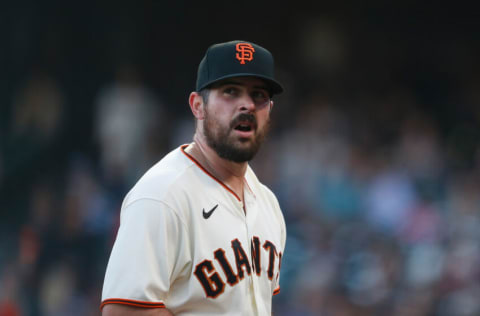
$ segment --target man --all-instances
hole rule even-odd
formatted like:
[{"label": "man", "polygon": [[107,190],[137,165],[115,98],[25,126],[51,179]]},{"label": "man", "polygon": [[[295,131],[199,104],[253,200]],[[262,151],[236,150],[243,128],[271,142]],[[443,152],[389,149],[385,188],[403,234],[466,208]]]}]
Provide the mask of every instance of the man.
[{"label": "man", "polygon": [[196,91],[190,94],[189,104],[197,123],[193,143],[175,149],[149,170],[127,195],[122,205],[120,226],[107,268],[102,298],[102,311],[104,316],[117,315],[271,315],[272,295],[279,293],[279,274],[286,236],[285,223],[276,198],[271,191],[259,182],[248,163],[255,155],[266,135],[273,102],[271,97],[284,89],[273,77],[273,58],[267,50],[255,44],[241,41],[234,41],[210,46],[199,66]]}]

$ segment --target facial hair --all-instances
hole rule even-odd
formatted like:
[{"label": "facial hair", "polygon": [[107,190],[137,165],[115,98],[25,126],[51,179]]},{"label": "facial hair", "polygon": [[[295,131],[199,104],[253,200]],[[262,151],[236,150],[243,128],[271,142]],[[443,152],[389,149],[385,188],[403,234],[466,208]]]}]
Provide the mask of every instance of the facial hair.
[{"label": "facial hair", "polygon": [[206,106],[203,128],[203,131],[208,145],[216,152],[218,156],[224,159],[238,163],[250,161],[255,156],[265,139],[269,129],[269,119],[261,130],[256,129],[253,140],[243,140],[235,137],[232,132],[239,122],[246,121],[251,123],[258,128],[255,115],[242,113],[233,119],[228,127],[223,126],[215,118],[210,116]]}]

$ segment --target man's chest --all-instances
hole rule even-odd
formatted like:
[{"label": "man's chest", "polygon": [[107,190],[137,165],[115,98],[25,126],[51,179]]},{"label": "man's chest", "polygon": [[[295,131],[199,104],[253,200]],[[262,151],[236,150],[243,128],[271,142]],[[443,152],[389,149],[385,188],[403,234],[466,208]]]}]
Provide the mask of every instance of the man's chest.
[{"label": "man's chest", "polygon": [[281,225],[276,222],[275,211],[268,203],[258,198],[254,199],[247,198],[244,205],[235,201],[224,200],[212,198],[204,198],[202,206],[192,214],[191,228],[192,234],[190,242],[192,246],[192,272],[194,281],[202,288],[205,296],[209,298],[216,298],[229,292],[245,292],[244,289],[254,285],[261,287],[257,290],[271,296],[274,284],[278,276],[282,252],[281,237]]}]

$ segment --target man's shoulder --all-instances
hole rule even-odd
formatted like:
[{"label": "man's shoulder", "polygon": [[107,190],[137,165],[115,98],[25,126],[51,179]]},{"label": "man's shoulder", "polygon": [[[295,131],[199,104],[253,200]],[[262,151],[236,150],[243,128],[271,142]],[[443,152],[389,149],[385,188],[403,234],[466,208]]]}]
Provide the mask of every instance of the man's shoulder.
[{"label": "man's shoulder", "polygon": [[281,226],[284,235],[285,234],[286,228],[285,221],[281,209],[280,205],[276,196],[270,188],[266,185],[260,182],[257,177],[253,171],[249,166],[247,170],[246,177],[247,182],[251,189],[257,197],[266,205],[268,205],[268,209],[271,210],[271,215],[278,220],[275,222]]},{"label": "man's shoulder", "polygon": [[183,185],[180,183],[188,183],[188,179],[192,174],[188,172],[193,163],[182,153],[181,147],[170,152],[154,165],[140,178],[127,195],[125,199],[124,204],[128,203],[135,200],[143,198],[162,200],[177,187]]}]

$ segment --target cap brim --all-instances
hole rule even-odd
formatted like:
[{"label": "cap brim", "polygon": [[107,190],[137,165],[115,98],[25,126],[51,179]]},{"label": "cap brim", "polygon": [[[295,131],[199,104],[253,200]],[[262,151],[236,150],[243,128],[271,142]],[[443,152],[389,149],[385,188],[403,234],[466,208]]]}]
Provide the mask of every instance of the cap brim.
[{"label": "cap brim", "polygon": [[236,77],[254,77],[259,78],[263,80],[267,83],[269,89],[272,94],[279,94],[283,92],[284,90],[281,84],[269,77],[257,74],[249,73],[238,73],[234,74],[231,74],[217,78],[214,80],[210,81],[206,83],[198,89],[199,91],[203,89],[207,88],[216,83],[225,79]]}]

